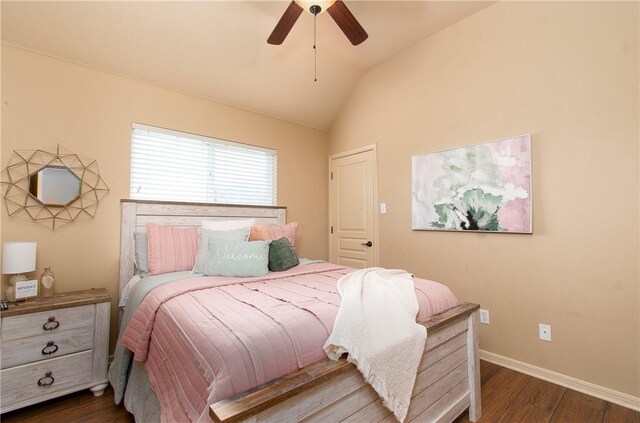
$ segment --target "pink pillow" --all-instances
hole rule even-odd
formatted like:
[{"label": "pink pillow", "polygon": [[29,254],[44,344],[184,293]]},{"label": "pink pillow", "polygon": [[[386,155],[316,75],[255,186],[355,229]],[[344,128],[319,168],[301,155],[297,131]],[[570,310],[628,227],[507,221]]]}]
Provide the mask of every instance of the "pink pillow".
[{"label": "pink pillow", "polygon": [[149,275],[156,275],[169,272],[188,270],[192,270],[196,260],[198,248],[198,228],[178,228],[147,223],[148,245],[148,259]]},{"label": "pink pillow", "polygon": [[251,227],[249,241],[260,240],[276,240],[285,237],[288,239],[292,246],[295,244],[295,239],[297,234],[298,226],[297,221],[289,224],[278,226],[256,225]]}]

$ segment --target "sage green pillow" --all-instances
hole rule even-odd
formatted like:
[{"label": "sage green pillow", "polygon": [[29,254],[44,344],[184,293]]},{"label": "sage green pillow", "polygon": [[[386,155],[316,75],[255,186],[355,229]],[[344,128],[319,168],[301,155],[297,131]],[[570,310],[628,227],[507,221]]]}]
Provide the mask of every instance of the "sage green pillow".
[{"label": "sage green pillow", "polygon": [[227,231],[216,231],[203,228],[199,228],[199,241],[198,252],[193,269],[193,273],[203,274],[204,270],[209,254],[209,239],[213,238],[220,239],[242,241],[247,241],[250,233],[250,228],[246,227]]},{"label": "sage green pillow", "polygon": [[203,274],[210,276],[231,276],[244,277],[261,276],[266,275],[269,271],[268,267],[269,257],[269,246],[272,241],[254,241],[250,242],[210,238],[208,255]]},{"label": "sage green pillow", "polygon": [[294,248],[286,236],[272,242],[269,248],[269,268],[271,271],[278,272],[287,270],[296,266],[300,263],[298,256]]}]

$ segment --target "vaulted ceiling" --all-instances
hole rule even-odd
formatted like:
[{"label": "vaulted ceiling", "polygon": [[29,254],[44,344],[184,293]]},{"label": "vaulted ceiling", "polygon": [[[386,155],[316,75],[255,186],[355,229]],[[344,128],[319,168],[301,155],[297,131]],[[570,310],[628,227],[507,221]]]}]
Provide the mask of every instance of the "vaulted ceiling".
[{"label": "vaulted ceiling", "polygon": [[314,82],[313,21],[312,14],[303,13],[282,46],[268,45],[266,40],[288,5],[288,1],[235,1],[198,2],[181,1],[165,2],[144,1],[78,2],[41,2],[1,1],[2,42],[124,75],[211,100],[323,130],[328,129],[360,77],[368,69],[432,34],[491,4],[484,1],[369,1],[347,0],[346,4],[369,34],[369,38],[357,47],[352,46],[328,14],[319,15],[317,21],[317,65],[318,81]]}]

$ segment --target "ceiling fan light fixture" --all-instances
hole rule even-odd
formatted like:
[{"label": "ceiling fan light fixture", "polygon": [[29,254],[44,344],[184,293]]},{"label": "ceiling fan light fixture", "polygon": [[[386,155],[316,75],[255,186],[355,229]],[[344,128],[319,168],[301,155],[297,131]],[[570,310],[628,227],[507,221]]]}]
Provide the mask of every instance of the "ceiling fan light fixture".
[{"label": "ceiling fan light fixture", "polygon": [[[336,0],[294,0],[296,4],[297,4],[303,9],[309,13],[315,15],[319,14],[324,12],[336,2]],[[318,11],[317,6],[321,9]]]},{"label": "ceiling fan light fixture", "polygon": [[[295,23],[304,10],[314,16],[314,35],[317,15],[325,11],[329,14],[351,43],[356,46],[365,41],[368,37],[367,33],[342,0],[292,0],[267,40],[268,44],[277,45],[282,44]],[[315,34],[314,36],[314,47],[315,45]]]}]

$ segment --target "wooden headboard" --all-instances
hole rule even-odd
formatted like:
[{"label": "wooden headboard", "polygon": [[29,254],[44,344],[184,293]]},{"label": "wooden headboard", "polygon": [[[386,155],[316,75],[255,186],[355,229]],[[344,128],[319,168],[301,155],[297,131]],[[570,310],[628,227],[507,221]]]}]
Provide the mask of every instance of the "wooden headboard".
[{"label": "wooden headboard", "polygon": [[281,225],[286,223],[286,207],[274,206],[257,206],[175,202],[122,199],[121,204],[120,264],[119,281],[119,294],[121,294],[124,287],[134,275],[134,232],[146,232],[146,223],[153,223],[172,226],[193,227],[200,226],[203,220],[227,220],[247,218],[255,218],[257,224],[272,225]]}]

